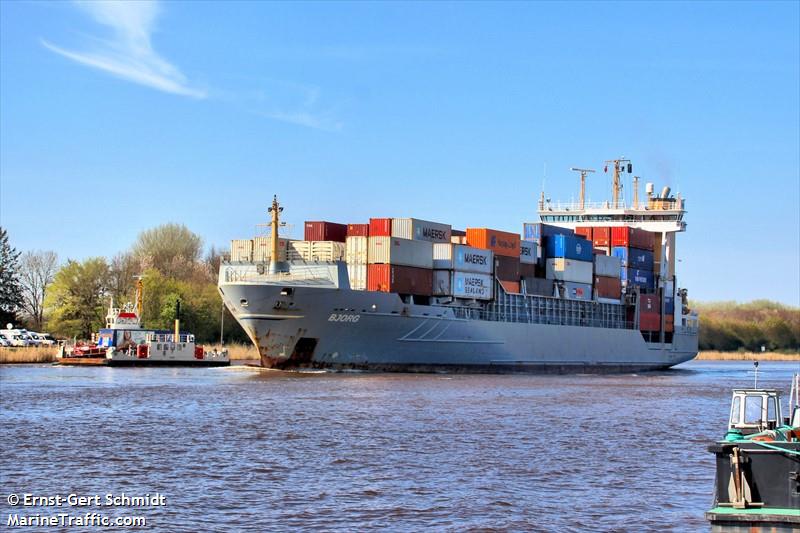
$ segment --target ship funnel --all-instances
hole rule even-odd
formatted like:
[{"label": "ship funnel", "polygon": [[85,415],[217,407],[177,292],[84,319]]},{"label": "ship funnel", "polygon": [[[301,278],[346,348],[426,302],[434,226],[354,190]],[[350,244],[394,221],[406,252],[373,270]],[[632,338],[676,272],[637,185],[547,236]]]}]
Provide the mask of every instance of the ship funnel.
[{"label": "ship funnel", "polygon": [[662,190],[661,194],[661,198],[664,199],[665,199],[669,198],[669,194],[671,190],[669,186],[665,186]]}]

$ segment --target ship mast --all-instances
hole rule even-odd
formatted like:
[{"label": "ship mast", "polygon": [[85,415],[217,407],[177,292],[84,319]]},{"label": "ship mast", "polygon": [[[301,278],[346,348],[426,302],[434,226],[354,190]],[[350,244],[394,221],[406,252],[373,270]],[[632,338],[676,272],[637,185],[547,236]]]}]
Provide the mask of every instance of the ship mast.
[{"label": "ship mast", "polygon": [[278,230],[280,226],[279,215],[284,209],[280,206],[277,200],[277,195],[274,195],[272,205],[268,210],[271,215],[271,244],[270,273],[278,273],[278,259],[279,245]]},{"label": "ship mast", "polygon": [[572,171],[580,172],[580,184],[579,201],[580,209],[583,210],[585,209],[585,181],[587,173],[593,173],[596,171],[593,169],[585,169],[573,167],[569,169]]},{"label": "ship mast", "polygon": [[623,158],[618,159],[604,161],[606,165],[604,169],[607,173],[609,164],[613,164],[612,204],[614,209],[618,209],[620,206],[620,199],[622,186],[620,178],[620,172],[624,172],[627,165],[627,172],[632,173],[632,165],[631,161]]}]

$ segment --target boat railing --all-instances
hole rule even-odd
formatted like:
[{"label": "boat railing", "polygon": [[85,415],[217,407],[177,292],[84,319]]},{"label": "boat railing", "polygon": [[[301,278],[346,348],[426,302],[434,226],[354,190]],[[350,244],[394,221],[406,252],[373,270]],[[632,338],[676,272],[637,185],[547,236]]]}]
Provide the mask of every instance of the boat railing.
[{"label": "boat railing", "polygon": [[[175,335],[170,333],[151,333],[146,336],[146,342],[151,343],[175,343]],[[195,340],[194,334],[179,334],[177,343],[193,343]]]},{"label": "boat railing", "polygon": [[331,270],[337,267],[333,265],[291,265],[289,271],[269,273],[269,265],[255,265],[255,268],[248,268],[244,269],[233,267],[223,268],[223,279],[225,283],[283,283],[288,282],[301,283],[305,285],[330,285],[336,283]]}]

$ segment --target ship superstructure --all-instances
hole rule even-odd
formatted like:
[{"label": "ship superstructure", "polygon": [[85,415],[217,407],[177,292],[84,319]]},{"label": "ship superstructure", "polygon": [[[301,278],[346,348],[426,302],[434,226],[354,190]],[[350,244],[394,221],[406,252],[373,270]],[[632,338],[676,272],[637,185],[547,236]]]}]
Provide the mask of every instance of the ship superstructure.
[{"label": "ship superstructure", "polygon": [[[460,232],[446,225],[414,219],[371,219],[370,224],[330,225],[324,222],[306,222],[306,240],[296,241],[279,237],[281,206],[273,198],[270,237],[233,241],[231,259],[220,266],[219,288],[226,306],[257,346],[264,366],[283,368],[304,367],[390,371],[520,372],[545,371],[631,371],[666,368],[695,357],[697,350],[697,317],[686,306],[686,291],[678,288],[675,272],[675,234],[685,230],[683,199],[671,197],[668,190],[655,197],[649,184],[647,201],[626,206],[619,197],[619,174],[628,168],[626,160],[613,160],[614,200],[600,205],[584,202],[583,186],[578,204],[552,204],[542,196],[539,207],[541,223],[523,224],[523,235],[477,227]],[[609,236],[607,245],[583,236],[594,232]],[[345,232],[345,242],[321,240]],[[582,184],[588,170],[581,171]]]}]

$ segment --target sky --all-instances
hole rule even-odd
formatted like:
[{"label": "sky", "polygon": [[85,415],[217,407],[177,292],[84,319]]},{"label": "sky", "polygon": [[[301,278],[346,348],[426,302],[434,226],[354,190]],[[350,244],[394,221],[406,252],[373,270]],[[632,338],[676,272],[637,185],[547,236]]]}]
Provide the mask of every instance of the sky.
[{"label": "sky", "polygon": [[[291,237],[302,238],[303,220],[366,222],[369,217],[407,216],[451,223],[455,228],[487,227],[520,232],[523,222],[537,221],[537,200],[543,186],[551,199],[575,200],[579,183],[570,166],[602,169],[604,159],[628,156],[642,181],[669,186],[686,199],[688,231],[678,236],[678,281],[694,300],[748,300],[765,298],[800,306],[800,2],[515,3],[289,2],[0,2],[0,221],[17,250],[55,250],[62,260],[112,255],[127,250],[142,230],[167,222],[181,222],[218,248],[261,231],[273,193],[280,198]],[[588,177],[588,197],[596,202],[610,197],[610,174],[599,172]]]}]

